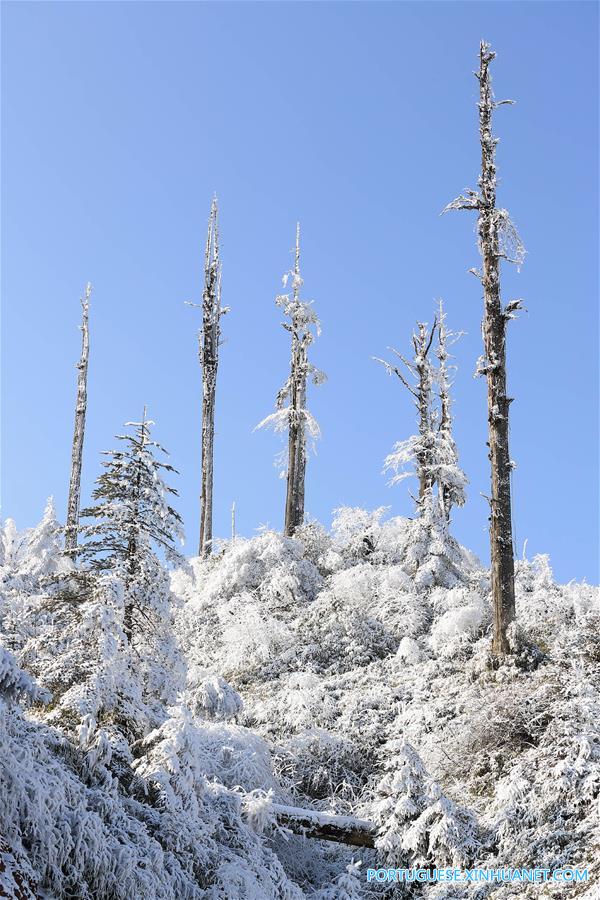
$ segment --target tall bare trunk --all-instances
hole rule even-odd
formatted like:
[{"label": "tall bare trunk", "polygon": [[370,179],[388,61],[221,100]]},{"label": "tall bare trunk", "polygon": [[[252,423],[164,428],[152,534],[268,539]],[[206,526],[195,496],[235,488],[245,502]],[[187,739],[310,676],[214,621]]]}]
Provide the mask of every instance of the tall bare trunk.
[{"label": "tall bare trunk", "polygon": [[89,282],[81,299],[82,311],[82,322],[80,327],[82,334],[82,344],[80,360],[77,365],[78,372],[75,416],[71,463],[71,471],[67,510],[67,516],[65,532],[65,548],[69,553],[74,554],[77,546],[81,488],[81,476],[87,404],[87,379],[89,352],[89,304],[92,288]]},{"label": "tall bare trunk", "polygon": [[488,396],[488,443],[491,466],[490,531],[492,595],[494,625],[492,649],[495,654],[510,653],[509,627],[515,618],[514,563],[513,549],[510,476],[512,467],[509,451],[509,407],[512,400],[506,393],[506,324],[520,307],[520,300],[514,300],[502,309],[500,294],[500,259],[521,264],[526,253],[506,210],[497,208],[495,151],[497,142],[492,133],[492,116],[495,108],[511,101],[494,102],[489,67],[496,55],[483,40],[480,46],[480,67],[476,74],[480,87],[479,114],[481,152],[481,170],[478,192],[471,190],[452,201],[445,209],[466,209],[478,211],[478,230],[479,246],[483,261],[481,275],[484,293],[484,313],[482,330],[485,353],[477,373],[486,375]]},{"label": "tall bare trunk", "polygon": [[511,400],[506,394],[506,318],[500,301],[500,270],[499,219],[496,208],[496,190],[495,141],[492,131],[492,114],[494,106],[489,70],[489,65],[495,55],[483,41],[480,48],[480,98],[479,109],[482,158],[478,230],[483,260],[482,279],[484,291],[484,310],[483,329],[488,397],[488,437],[491,466],[491,506],[490,531],[493,616],[494,620],[493,651],[499,655],[510,651],[507,629],[515,618],[514,565],[512,530],[509,437],[509,408]]},{"label": "tall bare trunk", "polygon": [[220,330],[220,318],[224,311],[221,307],[221,270],[219,256],[218,229],[218,208],[216,198],[212,203],[209,221],[205,257],[205,279],[202,309],[203,319],[202,328],[199,338],[199,351],[203,382],[200,520],[199,555],[206,557],[211,553],[213,536],[213,480],[215,421],[215,406]]},{"label": "tall bare trunk", "polygon": [[[307,366],[305,362],[306,350],[298,322],[292,321],[291,329],[292,339],[290,382],[290,398],[288,448],[288,465],[284,531],[287,536],[292,536],[297,528],[304,522],[304,501],[306,454],[305,445],[306,440],[303,413],[306,403]],[[293,289],[294,304],[300,304],[300,227],[297,223]]]}]

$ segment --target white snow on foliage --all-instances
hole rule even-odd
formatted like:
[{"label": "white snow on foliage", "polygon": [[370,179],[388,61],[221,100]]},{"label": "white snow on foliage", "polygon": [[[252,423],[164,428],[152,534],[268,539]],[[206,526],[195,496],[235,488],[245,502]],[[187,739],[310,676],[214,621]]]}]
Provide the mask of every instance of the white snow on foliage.
[{"label": "white snow on foliage", "polygon": [[[490,574],[449,536],[445,522],[431,512],[416,520],[386,517],[386,511],[338,510],[331,533],[315,522],[306,525],[291,539],[270,531],[222,544],[214,556],[169,571],[152,556],[153,588],[165,606],[156,631],[140,634],[133,654],[124,631],[125,586],[117,570],[90,575],[63,556],[60,527],[50,504],[39,527],[20,533],[9,520],[2,534],[0,591],[0,889],[53,898],[191,898],[352,900],[383,896],[438,898],[591,898],[600,878],[599,798],[600,794],[600,618],[597,589],[586,584],[557,585],[545,556],[517,562],[517,653],[500,664],[490,657]],[[589,882],[540,886],[423,884],[411,892],[366,883],[367,868],[405,866],[587,866]],[[277,811],[298,808],[373,824],[376,849],[306,839],[278,822]]]}]

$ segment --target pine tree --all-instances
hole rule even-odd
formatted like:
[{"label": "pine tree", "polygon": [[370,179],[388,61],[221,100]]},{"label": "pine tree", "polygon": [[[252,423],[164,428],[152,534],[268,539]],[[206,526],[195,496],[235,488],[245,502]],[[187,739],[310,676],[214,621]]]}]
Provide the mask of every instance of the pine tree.
[{"label": "pine tree", "polygon": [[169,578],[157,554],[163,554],[170,562],[181,562],[181,557],[176,548],[176,541],[183,536],[181,518],[168,501],[178,492],[163,481],[163,473],[176,471],[172,466],[155,458],[155,451],[167,452],[150,437],[150,428],[154,423],[147,419],[145,409],[142,422],[126,423],[134,429],[133,434],[119,435],[118,439],[123,442],[123,448],[107,452],[108,459],[103,463],[104,471],[97,480],[93,497],[97,504],[82,511],[82,516],[95,520],[82,529],[88,539],[80,548],[82,559],[88,562],[93,573],[111,573],[123,582],[123,631],[130,647],[142,661],[146,686],[149,696],[164,696],[177,656],[172,635]]},{"label": "pine tree", "polygon": [[65,532],[65,549],[73,554],[77,546],[77,533],[79,518],[83,451],[87,406],[87,377],[89,353],[89,304],[92,288],[88,281],[84,295],[81,299],[82,311],[82,322],[80,327],[82,334],[82,346],[80,359],[77,365],[78,372],[76,405],[71,465],[71,471]]},{"label": "pine tree", "polygon": [[281,307],[289,321],[283,323],[283,328],[291,334],[290,375],[276,397],[276,411],[258,424],[257,428],[268,426],[279,432],[288,432],[287,483],[284,533],[290,537],[304,521],[305,489],[305,478],[307,455],[307,433],[313,440],[320,436],[319,426],[307,408],[307,385],[309,377],[315,385],[322,384],[327,377],[308,360],[308,351],[316,336],[320,335],[320,323],[310,303],[299,298],[303,281],[300,274],[300,228],[297,224],[294,268],[285,274],[283,280],[285,286],[291,278],[292,293],[276,297],[276,304]]},{"label": "pine tree", "polygon": [[402,738],[395,738],[386,745],[385,773],[377,788],[377,798],[374,809],[374,818],[378,828],[378,835],[375,842],[376,848],[382,853],[386,864],[398,867],[464,865],[474,856],[477,846],[475,819],[471,813],[459,807],[443,794],[439,786],[429,776],[417,751]]},{"label": "pine tree", "polygon": [[492,112],[499,106],[513,101],[494,101],[489,66],[495,56],[488,43],[482,41],[480,45],[478,78],[480,91],[479,116],[482,165],[478,191],[469,190],[450,203],[444,211],[455,209],[475,210],[478,214],[478,242],[483,264],[481,272],[475,272],[481,279],[484,291],[484,314],[483,323],[484,355],[478,366],[478,374],[486,375],[488,392],[488,443],[491,468],[490,529],[492,596],[494,623],[492,649],[497,655],[511,652],[509,629],[515,618],[514,561],[512,536],[511,488],[510,479],[512,468],[509,449],[509,409],[512,399],[506,395],[506,323],[520,307],[520,300],[512,301],[502,308],[500,293],[500,263],[502,259],[521,265],[525,254],[522,243],[507,211],[496,207],[496,172],[495,155],[498,139],[492,135]]}]

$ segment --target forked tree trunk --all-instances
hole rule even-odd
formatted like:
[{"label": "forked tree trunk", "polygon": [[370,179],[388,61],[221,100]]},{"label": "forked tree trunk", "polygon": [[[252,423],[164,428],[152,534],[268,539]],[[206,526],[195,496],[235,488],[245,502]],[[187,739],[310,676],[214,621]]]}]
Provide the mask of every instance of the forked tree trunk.
[{"label": "forked tree trunk", "polygon": [[496,208],[496,192],[495,141],[492,131],[492,115],[494,104],[489,73],[489,65],[495,55],[483,41],[480,48],[480,69],[478,75],[480,86],[479,116],[482,157],[478,230],[483,261],[482,280],[484,291],[483,335],[488,396],[488,438],[491,467],[491,505],[490,528],[492,596],[494,625],[492,650],[495,654],[510,653],[510,645],[507,632],[515,617],[514,563],[512,532],[509,437],[509,408],[511,400],[506,394],[506,318],[500,301],[500,271],[499,218]]},{"label": "forked tree trunk", "polygon": [[203,388],[202,418],[201,481],[199,554],[204,557],[208,556],[212,550],[213,528],[213,479],[215,422],[215,406],[220,330],[220,319],[223,312],[221,305],[221,273],[219,257],[218,232],[218,208],[216,198],[212,203],[209,221],[205,257],[205,279],[202,309],[203,321],[199,341],[199,355],[202,368]]},{"label": "forked tree trunk", "polygon": [[78,372],[75,416],[71,463],[71,471],[68,500],[65,533],[65,550],[74,555],[77,546],[81,488],[81,476],[87,405],[87,379],[89,352],[89,303],[91,295],[91,284],[87,283],[81,302],[82,308],[82,322],[80,327],[82,334],[82,344],[80,360],[77,365]]},{"label": "forked tree trunk", "polygon": [[422,440],[422,448],[417,454],[417,471],[419,482],[419,500],[418,505],[421,512],[425,509],[426,501],[432,490],[434,482],[432,472],[433,453],[434,449],[431,443],[432,425],[431,416],[432,398],[431,371],[428,356],[431,347],[437,324],[435,319],[430,332],[425,323],[418,323],[418,334],[413,334],[413,345],[415,353],[414,366],[417,376],[417,384],[416,403],[418,411],[418,418],[419,434]]}]

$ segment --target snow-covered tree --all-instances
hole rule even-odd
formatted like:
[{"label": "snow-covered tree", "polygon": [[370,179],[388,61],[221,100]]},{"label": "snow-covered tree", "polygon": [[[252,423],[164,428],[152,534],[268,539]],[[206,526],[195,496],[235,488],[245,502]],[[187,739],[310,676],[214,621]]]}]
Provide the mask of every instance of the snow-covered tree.
[{"label": "snow-covered tree", "polygon": [[401,738],[390,741],[386,746],[385,773],[377,788],[378,798],[374,805],[374,815],[378,830],[376,845],[387,863],[396,867],[464,865],[472,858],[477,846],[475,819],[471,813],[459,807],[443,794],[439,786],[430,778],[417,752],[408,742]]},{"label": "snow-covered tree", "polygon": [[296,234],[295,260],[293,269],[287,272],[283,278],[284,287],[291,279],[292,293],[277,296],[276,304],[282,308],[287,319],[283,326],[291,335],[290,375],[276,397],[276,412],[263,419],[256,428],[271,427],[277,432],[288,433],[287,467],[282,470],[287,476],[287,484],[284,533],[290,537],[304,521],[305,477],[307,454],[307,435],[315,441],[320,435],[319,426],[307,407],[307,385],[310,379],[316,386],[324,382],[326,376],[309,361],[308,351],[315,338],[320,332],[320,324],[311,303],[301,299],[300,294],[303,282],[300,272],[300,227],[298,223]]},{"label": "snow-covered tree", "polygon": [[109,573],[123,584],[122,628],[126,639],[144,674],[145,688],[148,694],[169,701],[173,699],[173,670],[180,666],[172,632],[172,598],[168,574],[159,556],[164,555],[169,562],[181,562],[182,558],[176,548],[176,541],[182,537],[181,519],[169,501],[178,492],[164,482],[163,474],[177,471],[172,466],[156,458],[155,452],[167,452],[150,437],[150,428],[154,423],[147,419],[145,411],[141,422],[128,423],[134,430],[132,434],[118,435],[123,447],[106,453],[108,457],[93,493],[94,505],[82,511],[82,517],[94,520],[80,529],[88,538],[80,547],[80,556],[93,574]]},{"label": "snow-covered tree", "polygon": [[[418,433],[397,443],[385,460],[384,472],[392,472],[391,485],[415,474],[419,482],[417,509],[421,516],[434,515],[433,506],[439,505],[448,521],[452,505],[464,505],[467,479],[458,462],[458,454],[452,431],[451,398],[451,383],[448,346],[461,336],[447,330],[443,305],[440,300],[439,310],[430,329],[426,323],[419,323],[412,339],[414,353],[410,360],[391,347],[406,369],[406,373],[399,367],[376,357],[390,375],[395,374],[412,395],[417,411]],[[431,349],[437,331],[437,344],[433,350],[439,362],[437,368],[431,360]],[[437,498],[434,502],[434,489],[437,485]]]},{"label": "snow-covered tree", "polygon": [[172,466],[155,458],[155,450],[166,453],[162,446],[150,438],[150,430],[154,422],[147,419],[145,409],[142,421],[126,423],[135,433],[117,436],[123,443],[123,448],[104,452],[109,459],[103,463],[105,471],[98,477],[93,495],[96,504],[83,510],[82,517],[95,520],[85,526],[84,532],[88,539],[81,549],[82,558],[89,562],[93,571],[109,571],[123,579],[126,593],[124,623],[125,634],[132,641],[135,632],[149,627],[148,616],[152,613],[164,614],[164,588],[166,581],[157,551],[163,552],[169,561],[182,562],[176,543],[183,535],[181,517],[170,504],[170,496],[177,496],[177,491],[166,484],[162,476],[164,472],[177,472]]}]

